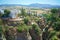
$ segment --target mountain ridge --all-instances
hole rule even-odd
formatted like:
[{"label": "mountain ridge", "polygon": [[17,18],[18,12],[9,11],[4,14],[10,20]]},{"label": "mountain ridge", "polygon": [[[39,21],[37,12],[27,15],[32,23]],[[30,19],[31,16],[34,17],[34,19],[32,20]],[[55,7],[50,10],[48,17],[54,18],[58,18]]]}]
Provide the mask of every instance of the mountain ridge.
[{"label": "mountain ridge", "polygon": [[0,5],[1,6],[21,6],[32,7],[44,8],[60,8],[60,5],[56,5],[44,4],[34,3],[32,4],[27,5],[17,4],[4,4]]}]

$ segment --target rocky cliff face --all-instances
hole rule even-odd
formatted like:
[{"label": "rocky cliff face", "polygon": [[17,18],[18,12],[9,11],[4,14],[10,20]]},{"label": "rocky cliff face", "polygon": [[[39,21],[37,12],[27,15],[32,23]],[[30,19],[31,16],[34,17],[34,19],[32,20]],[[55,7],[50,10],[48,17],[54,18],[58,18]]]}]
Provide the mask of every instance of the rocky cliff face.
[{"label": "rocky cliff face", "polygon": [[27,32],[24,31],[22,32],[19,33],[19,31],[16,36],[17,36],[17,40],[28,40],[27,37]]},{"label": "rocky cliff face", "polygon": [[32,40],[41,40],[41,39],[40,35],[38,35],[36,34],[34,29],[31,29],[29,32],[32,37]]},{"label": "rocky cliff face", "polygon": [[31,40],[32,39],[29,33],[25,31],[19,32],[18,33],[17,29],[13,28],[9,28],[8,32],[7,30],[5,34],[6,36],[6,40]]},{"label": "rocky cliff face", "polygon": [[18,32],[16,28],[9,28],[9,30],[5,32],[6,38],[6,40],[41,40],[41,36],[36,34],[34,29],[29,30],[29,32],[25,31],[25,30],[21,32]]}]

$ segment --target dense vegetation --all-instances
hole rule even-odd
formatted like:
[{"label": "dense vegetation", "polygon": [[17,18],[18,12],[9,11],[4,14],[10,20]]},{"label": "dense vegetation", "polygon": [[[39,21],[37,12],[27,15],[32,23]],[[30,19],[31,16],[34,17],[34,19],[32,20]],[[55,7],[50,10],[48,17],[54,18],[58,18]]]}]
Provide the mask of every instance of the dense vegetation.
[{"label": "dense vegetation", "polygon": [[[25,31],[27,32],[29,32],[31,37],[32,37],[32,40],[59,40],[60,39],[60,9],[52,9],[50,10],[50,13],[47,14],[42,14],[42,17],[39,16],[36,16],[36,14],[34,15],[29,16],[25,11],[25,9],[22,8],[21,10],[21,14],[19,14],[19,16],[23,16],[23,20],[21,21],[17,24],[17,21],[16,24],[17,24],[17,26],[12,26],[12,27],[8,26],[7,22],[6,22],[6,25],[4,25],[4,22],[2,22],[2,20],[5,21],[5,20],[2,19],[0,20],[0,25],[2,25],[3,23],[4,27],[6,29],[4,33],[6,35],[7,28],[9,32],[11,32],[9,28],[12,28],[12,29],[16,28],[17,31],[16,31],[17,33],[21,33]],[[6,9],[4,10],[4,14],[2,14],[0,16],[2,18],[2,17],[9,17],[10,11]],[[2,28],[0,28],[0,32]],[[15,22],[13,22],[14,24]],[[15,31],[14,29],[13,31]],[[33,35],[33,33],[35,34]],[[36,39],[38,37],[38,39]],[[6,26],[7,25],[7,27]],[[36,36],[38,36],[36,37]],[[33,33],[32,32],[33,32]],[[10,35],[11,36],[11,35]],[[34,36],[35,35],[35,36]]]}]

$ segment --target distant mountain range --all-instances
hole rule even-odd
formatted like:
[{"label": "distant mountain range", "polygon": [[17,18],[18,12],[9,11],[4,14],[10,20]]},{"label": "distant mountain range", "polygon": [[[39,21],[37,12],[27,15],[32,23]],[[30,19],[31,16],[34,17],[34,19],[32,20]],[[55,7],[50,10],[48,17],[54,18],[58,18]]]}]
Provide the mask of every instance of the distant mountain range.
[{"label": "distant mountain range", "polygon": [[43,8],[60,8],[60,5],[55,5],[45,4],[41,4],[36,3],[27,5],[15,4],[4,4],[0,5],[1,6],[20,6],[31,7]]}]

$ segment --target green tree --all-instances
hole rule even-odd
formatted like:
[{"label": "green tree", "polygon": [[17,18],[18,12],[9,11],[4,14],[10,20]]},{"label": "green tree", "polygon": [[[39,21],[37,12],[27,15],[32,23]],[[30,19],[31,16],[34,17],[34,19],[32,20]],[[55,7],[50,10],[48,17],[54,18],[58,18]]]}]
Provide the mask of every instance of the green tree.
[{"label": "green tree", "polygon": [[3,23],[3,22],[0,18],[0,25],[4,24]]},{"label": "green tree", "polygon": [[36,34],[39,35],[40,35],[41,32],[39,31],[41,31],[39,27],[37,26],[39,25],[33,24],[32,27],[35,31]]},{"label": "green tree", "polygon": [[0,32],[2,32],[2,26],[0,24]]},{"label": "green tree", "polygon": [[26,10],[22,8],[21,10],[21,14],[22,16],[26,16],[28,14],[24,11]]},{"label": "green tree", "polygon": [[10,11],[11,10],[5,9],[4,12],[3,17],[9,17]]},{"label": "green tree", "polygon": [[1,12],[0,14],[0,18],[1,18],[3,14]]},{"label": "green tree", "polygon": [[[60,26],[59,28],[60,24],[59,21],[60,23],[60,19],[58,15],[58,9],[51,9],[51,13],[50,14],[46,14],[44,17],[46,21],[45,20],[46,24],[46,25],[44,29],[46,30],[44,32],[46,33],[42,36],[46,36],[47,37],[42,39],[44,40],[48,40],[49,38],[49,31],[48,31],[50,27],[51,29],[51,26],[54,30],[59,31],[60,29],[59,30]],[[50,36],[52,37],[51,34]],[[47,25],[48,25],[48,26],[47,27]]]},{"label": "green tree", "polygon": [[24,23],[27,24],[28,24],[28,23],[30,19],[28,16],[24,18]]},{"label": "green tree", "polygon": [[29,27],[27,25],[23,24],[17,26],[19,27],[17,28],[18,32],[29,31]]},{"label": "green tree", "polygon": [[[59,11],[59,9],[53,9],[51,10],[52,14],[52,18],[51,16],[52,20],[50,20],[54,23],[51,24],[53,24],[53,28],[58,31],[60,31],[59,27],[60,29],[59,25],[60,27],[60,23],[58,22],[60,22],[60,18],[58,13]],[[55,13],[55,14],[54,15],[54,13]]]},{"label": "green tree", "polygon": [[57,8],[55,9],[54,7],[52,10],[51,8],[51,13],[58,13],[58,9]]}]

